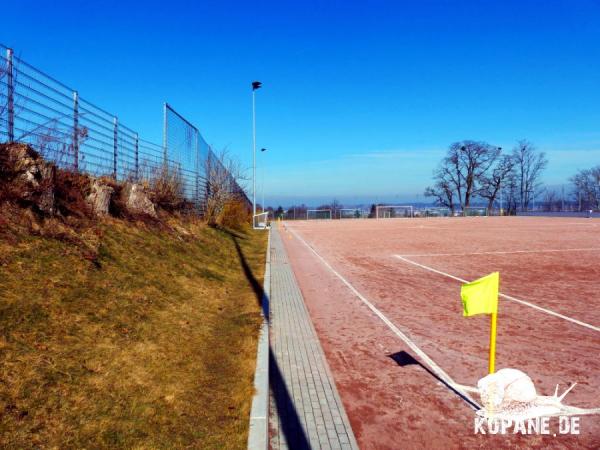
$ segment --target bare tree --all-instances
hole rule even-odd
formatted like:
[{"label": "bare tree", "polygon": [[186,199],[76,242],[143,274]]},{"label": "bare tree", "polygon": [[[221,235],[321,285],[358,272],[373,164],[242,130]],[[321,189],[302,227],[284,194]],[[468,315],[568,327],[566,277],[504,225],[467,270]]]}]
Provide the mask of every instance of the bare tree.
[{"label": "bare tree", "polygon": [[454,186],[447,173],[443,170],[438,170],[434,176],[435,183],[434,186],[427,187],[424,193],[425,197],[432,197],[436,205],[449,208],[453,215],[455,210],[454,197]]},{"label": "bare tree", "polygon": [[513,170],[514,166],[514,159],[509,155],[502,155],[489,173],[484,173],[481,177],[481,185],[476,193],[481,197],[487,199],[488,203],[488,210],[492,209],[495,201],[500,192]]},{"label": "bare tree", "polygon": [[544,152],[538,152],[533,144],[526,140],[520,140],[513,150],[512,157],[514,161],[519,193],[519,206],[522,210],[526,210],[535,196],[542,192],[541,188],[540,177],[548,162]]},{"label": "bare tree", "polygon": [[502,186],[503,206],[504,211],[508,215],[515,215],[516,213],[519,202],[518,201],[519,195],[518,184],[516,174],[513,169],[507,176]]},{"label": "bare tree", "polygon": [[[468,208],[473,197],[477,192],[477,185],[481,182],[483,177],[486,173],[493,165],[500,154],[501,150],[499,147],[494,147],[484,142],[470,141],[464,141],[460,143],[453,144],[454,150],[458,156],[460,163],[460,174],[464,181],[464,201],[461,206]],[[460,151],[456,150],[460,145]]]},{"label": "bare tree", "polygon": [[[488,170],[493,166],[500,154],[501,149],[484,142],[467,140],[451,144],[446,156],[442,161],[434,176],[435,186],[426,189],[425,196],[434,197],[438,203],[445,205],[453,209],[453,198],[457,199],[462,209],[469,207],[474,196],[477,195],[479,186]],[[453,195],[449,196],[452,191]]]},{"label": "bare tree", "polygon": [[550,189],[546,189],[544,197],[542,203],[542,210],[547,212],[560,211],[562,210],[561,205],[561,200],[560,196],[556,190]]},{"label": "bare tree", "polygon": [[570,180],[574,187],[573,193],[576,201],[578,202],[580,210],[585,209],[600,209],[600,165],[590,169],[580,170],[577,174],[570,178]]}]

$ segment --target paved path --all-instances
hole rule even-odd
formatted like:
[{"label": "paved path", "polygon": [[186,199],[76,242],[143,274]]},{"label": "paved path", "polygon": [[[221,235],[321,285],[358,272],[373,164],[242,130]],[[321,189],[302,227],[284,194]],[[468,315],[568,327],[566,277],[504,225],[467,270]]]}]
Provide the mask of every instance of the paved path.
[{"label": "paved path", "polygon": [[272,449],[358,449],[355,439],[324,355],[284,249],[281,235],[274,224],[271,231],[270,336],[271,341],[270,364],[269,369],[271,389],[270,402],[270,445]]}]

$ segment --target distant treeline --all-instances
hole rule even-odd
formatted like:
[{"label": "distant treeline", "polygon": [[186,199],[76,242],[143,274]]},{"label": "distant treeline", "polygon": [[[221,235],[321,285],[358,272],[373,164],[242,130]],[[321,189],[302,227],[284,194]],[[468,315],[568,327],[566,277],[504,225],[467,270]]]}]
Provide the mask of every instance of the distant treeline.
[{"label": "distant treeline", "polygon": [[600,209],[600,166],[580,171],[569,179],[571,184],[566,198],[564,191],[560,192],[544,187],[539,180],[548,163],[545,153],[538,151],[532,143],[526,140],[519,140],[510,152],[504,152],[502,148],[480,141],[465,140],[451,144],[446,155],[434,172],[434,184],[425,189],[425,196],[433,199],[435,204],[449,208],[454,212],[457,208],[464,209],[470,207],[474,202],[485,203],[490,211],[495,205],[504,209],[507,214],[514,214],[517,210],[525,211],[532,209],[537,198],[537,209],[551,211]]},{"label": "distant treeline", "polygon": [[[452,214],[474,206],[486,206],[489,210],[501,209],[507,214],[514,214],[518,211],[527,211],[533,209],[551,212],[600,210],[600,165],[579,171],[570,178],[568,188],[560,191],[544,186],[541,181],[542,174],[549,163],[545,153],[537,149],[534,144],[526,140],[519,140],[509,152],[483,141],[464,140],[450,144],[445,156],[434,171],[432,184],[425,189],[424,196],[432,200],[433,205],[449,208]],[[275,217],[296,218],[305,218],[309,209],[322,209],[331,210],[333,219],[338,217],[338,212],[345,207],[335,199],[330,203],[321,205],[315,208],[303,204],[291,206],[285,210],[281,205],[277,209],[267,208]],[[370,206],[369,217],[374,217],[375,204]]]}]

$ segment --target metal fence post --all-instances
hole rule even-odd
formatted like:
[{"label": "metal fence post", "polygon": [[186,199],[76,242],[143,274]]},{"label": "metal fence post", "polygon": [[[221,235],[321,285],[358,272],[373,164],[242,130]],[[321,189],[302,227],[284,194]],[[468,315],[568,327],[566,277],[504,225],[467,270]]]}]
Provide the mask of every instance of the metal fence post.
[{"label": "metal fence post", "polygon": [[199,138],[199,132],[200,131],[196,130],[195,137],[196,137],[195,142],[196,163],[195,178],[195,194],[196,208],[199,213],[200,210],[200,196],[199,187],[200,165],[200,161]]},{"label": "metal fence post", "polygon": [[78,114],[78,92],[73,90],[73,133],[72,138],[73,142],[74,162],[74,169],[77,173],[79,170],[79,137]]},{"label": "metal fence post", "polygon": [[163,154],[165,168],[166,167],[168,167],[168,162],[167,139],[168,126],[167,119],[167,110],[168,106],[166,102],[164,103],[163,114],[163,150],[164,156]]},{"label": "metal fence post", "polygon": [[13,50],[8,47],[6,52],[7,66],[7,100],[8,138],[8,142],[13,142],[15,137],[14,134],[14,75],[13,54]]},{"label": "metal fence post", "polygon": [[113,124],[114,122],[114,128],[113,151],[113,176],[116,181],[117,179],[117,169],[118,147],[118,121],[117,117],[114,117]]},{"label": "metal fence post", "polygon": [[137,132],[135,135],[135,176],[137,182],[140,178],[139,173],[139,135]]},{"label": "metal fence post", "polygon": [[208,204],[208,200],[211,196],[211,185],[214,178],[213,174],[212,165],[212,150],[209,144],[207,148],[206,173],[206,201]]}]

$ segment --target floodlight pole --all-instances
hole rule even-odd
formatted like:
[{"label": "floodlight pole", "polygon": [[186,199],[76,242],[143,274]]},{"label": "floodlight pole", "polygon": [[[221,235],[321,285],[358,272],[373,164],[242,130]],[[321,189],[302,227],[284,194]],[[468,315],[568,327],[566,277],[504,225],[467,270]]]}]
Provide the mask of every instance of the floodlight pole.
[{"label": "floodlight pole", "polygon": [[252,94],[253,121],[253,218],[256,214],[256,131],[255,108],[255,89],[253,89]]},{"label": "floodlight pole", "polygon": [[[265,184],[264,186],[265,180],[265,166],[264,157],[261,162],[262,176],[262,212],[265,212]],[[261,154],[267,151],[267,149],[265,148],[261,148]]]},{"label": "floodlight pole", "polygon": [[256,214],[256,125],[255,102],[255,91],[261,87],[262,83],[258,81],[254,81],[252,84],[252,106],[253,128],[253,203],[253,228],[254,226],[254,217]]}]

